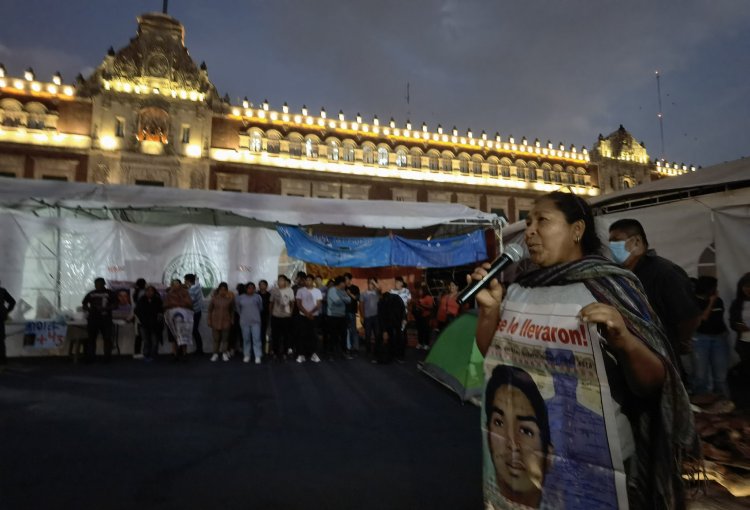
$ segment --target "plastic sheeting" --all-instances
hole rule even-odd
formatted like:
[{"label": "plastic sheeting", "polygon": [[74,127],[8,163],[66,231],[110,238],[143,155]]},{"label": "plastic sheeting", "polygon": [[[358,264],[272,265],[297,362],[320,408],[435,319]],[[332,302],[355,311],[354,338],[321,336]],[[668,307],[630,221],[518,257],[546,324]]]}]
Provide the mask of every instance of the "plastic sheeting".
[{"label": "plastic sheeting", "polygon": [[[416,229],[454,222],[488,225],[499,218],[494,214],[487,213],[456,203],[434,203],[400,202],[381,200],[350,200],[309,198],[262,194],[125,185],[108,185],[27,180],[0,177],[0,206],[12,209],[27,209],[36,210],[50,206],[102,211],[125,210],[135,215],[149,212],[149,222],[161,224],[171,221],[182,223],[195,223],[185,217],[185,210],[219,213],[212,217],[217,224],[225,224],[227,214],[271,225],[317,225],[321,224],[359,226],[380,229]],[[165,215],[168,219],[162,222],[154,216]]]},{"label": "plastic sheeting", "polygon": [[214,289],[221,280],[233,284],[264,278],[273,282],[280,272],[287,272],[281,266],[284,243],[274,230],[261,228],[182,225],[167,227],[146,226],[110,221],[60,217],[37,217],[32,214],[0,210],[0,230],[3,239],[0,245],[0,280],[16,299],[22,299],[35,308],[26,315],[26,319],[48,315],[41,309],[55,307],[71,315],[81,303],[83,296],[92,289],[94,278],[100,276],[109,281],[133,281],[141,276],[151,283],[167,283],[173,278],[181,278],[187,273],[195,273],[206,290]]},{"label": "plastic sheeting", "polygon": [[295,227],[278,227],[277,230],[286,243],[287,251],[290,256],[314,263],[334,267],[371,267],[400,266],[428,268],[453,267],[488,259],[483,231],[479,230],[465,235],[426,241],[406,239],[398,236],[374,238],[345,238],[325,236],[312,236]]}]

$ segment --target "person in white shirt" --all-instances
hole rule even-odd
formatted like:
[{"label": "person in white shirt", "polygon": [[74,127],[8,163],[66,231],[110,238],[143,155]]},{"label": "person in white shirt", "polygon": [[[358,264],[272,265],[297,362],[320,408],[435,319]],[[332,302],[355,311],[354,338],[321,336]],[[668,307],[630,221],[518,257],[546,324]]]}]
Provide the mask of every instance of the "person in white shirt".
[{"label": "person in white shirt", "polygon": [[288,350],[293,348],[291,336],[292,330],[292,324],[291,324],[295,298],[294,293],[291,287],[291,281],[284,275],[279,275],[277,283],[270,291],[271,319],[271,353],[279,360],[283,360]]},{"label": "person in white shirt", "polygon": [[320,359],[317,354],[316,320],[322,308],[322,293],[314,285],[314,276],[307,274],[305,280],[305,286],[297,289],[296,300],[298,310],[297,321],[297,336],[298,342],[297,357],[296,362],[301,363],[307,359],[317,363]]}]

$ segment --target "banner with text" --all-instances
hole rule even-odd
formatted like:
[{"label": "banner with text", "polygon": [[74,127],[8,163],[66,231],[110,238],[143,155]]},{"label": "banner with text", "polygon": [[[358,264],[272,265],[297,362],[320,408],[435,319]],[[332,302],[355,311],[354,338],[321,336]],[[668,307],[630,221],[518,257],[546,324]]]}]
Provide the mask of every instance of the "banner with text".
[{"label": "banner with text", "polygon": [[504,304],[500,322],[485,360],[486,387],[482,419],[483,432],[485,497],[488,508],[587,508],[610,509],[627,508],[626,482],[616,418],[596,327],[582,324],[576,317],[581,306],[563,303],[530,305],[524,302],[514,302],[510,293]]}]

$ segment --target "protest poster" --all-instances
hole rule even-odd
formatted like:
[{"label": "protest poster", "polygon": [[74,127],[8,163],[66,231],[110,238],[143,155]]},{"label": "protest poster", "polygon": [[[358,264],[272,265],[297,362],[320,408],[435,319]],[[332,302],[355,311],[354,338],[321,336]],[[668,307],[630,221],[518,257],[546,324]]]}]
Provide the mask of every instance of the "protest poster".
[{"label": "protest poster", "polygon": [[61,320],[35,320],[35,321],[26,321],[24,331],[23,346],[35,349],[52,349],[61,347],[65,340],[67,333],[67,324]]},{"label": "protest poster", "polygon": [[485,360],[486,383],[482,416],[485,500],[487,508],[499,509],[534,508],[578,508],[623,509],[628,508],[622,444],[618,426],[623,418],[612,398],[606,373],[600,339],[595,325],[585,325],[576,318],[581,307],[576,299],[561,303],[530,304],[539,300],[514,300],[512,291],[506,299],[498,326]]},{"label": "protest poster", "polygon": [[174,308],[165,311],[164,316],[166,325],[176,340],[177,344],[181,346],[185,345],[187,346],[192,345],[193,341],[192,333],[193,327],[193,311],[185,308]]}]

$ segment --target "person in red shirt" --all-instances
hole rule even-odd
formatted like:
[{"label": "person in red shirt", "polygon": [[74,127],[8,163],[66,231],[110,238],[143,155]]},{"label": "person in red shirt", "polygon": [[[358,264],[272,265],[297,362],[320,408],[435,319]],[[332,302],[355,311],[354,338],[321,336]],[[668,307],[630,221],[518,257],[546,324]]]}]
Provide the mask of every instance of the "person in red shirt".
[{"label": "person in red shirt", "polygon": [[424,284],[419,287],[418,298],[415,303],[414,317],[416,321],[418,333],[418,340],[417,349],[425,350],[429,350],[430,346],[430,323],[435,303],[435,299],[430,293],[428,286]]},{"label": "person in red shirt", "polygon": [[448,292],[441,297],[438,313],[438,318],[437,316],[440,332],[460,314],[460,308],[457,300],[458,292],[458,286],[453,280],[449,284]]}]

